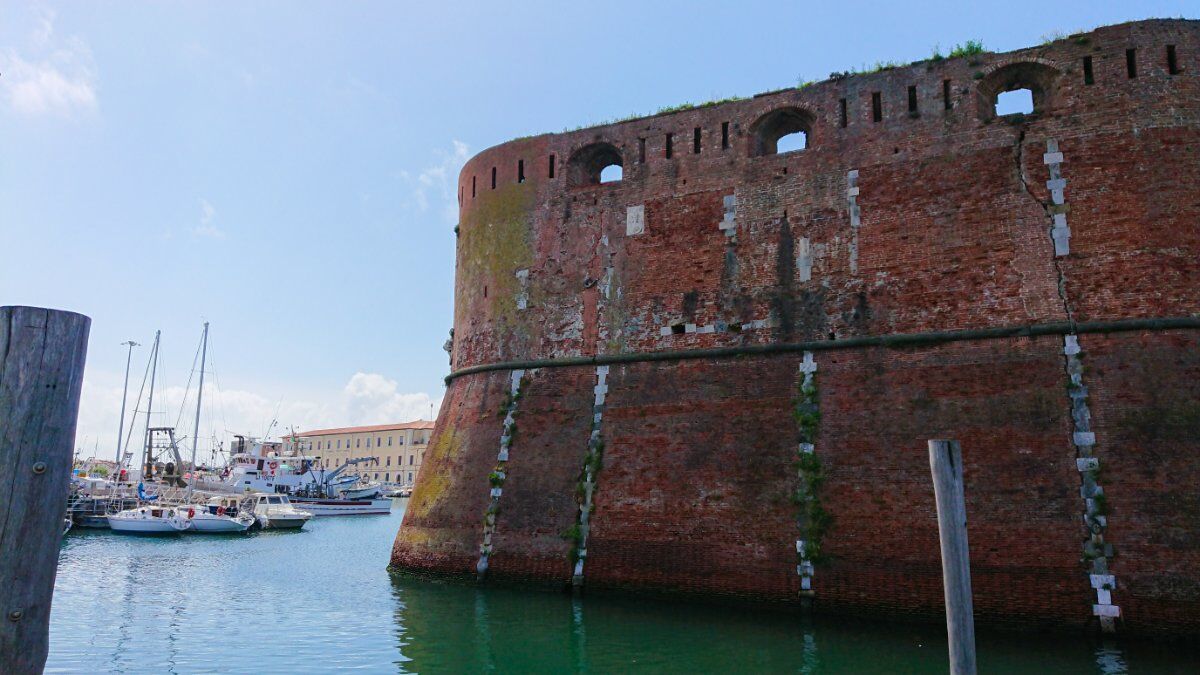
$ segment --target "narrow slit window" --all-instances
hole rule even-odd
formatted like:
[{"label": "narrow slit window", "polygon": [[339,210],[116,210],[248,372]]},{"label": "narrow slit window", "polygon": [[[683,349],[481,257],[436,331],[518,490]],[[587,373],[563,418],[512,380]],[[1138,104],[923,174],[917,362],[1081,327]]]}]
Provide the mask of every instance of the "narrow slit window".
[{"label": "narrow slit window", "polygon": [[701,151],[701,135],[702,131],[700,127],[696,127],[698,128],[694,128],[693,137],[693,154],[699,154]]},{"label": "narrow slit window", "polygon": [[518,160],[518,183],[525,183],[524,160]]},{"label": "narrow slit window", "polygon": [[882,121],[882,111],[881,92],[872,92],[872,113],[873,121],[877,123]]},{"label": "narrow slit window", "polygon": [[722,136],[721,145],[722,149],[729,149],[729,122],[722,122],[721,131]]},{"label": "narrow slit window", "polygon": [[945,110],[952,110],[951,87],[951,80],[943,80],[942,87],[942,91],[944,107]]},{"label": "narrow slit window", "polygon": [[665,145],[664,154],[665,158],[669,159],[672,157],[673,145],[673,134],[669,133],[665,135]]},{"label": "narrow slit window", "polygon": [[1174,75],[1179,73],[1176,51],[1175,45],[1167,45],[1166,49],[1168,70],[1169,74]]},{"label": "narrow slit window", "polygon": [[1128,78],[1132,79],[1137,77],[1136,49],[1126,49],[1126,62]]},{"label": "narrow slit window", "polygon": [[458,194],[458,201],[459,205],[461,205],[463,200],[463,186],[460,185],[460,188]]},{"label": "narrow slit window", "polygon": [[555,155],[549,155],[548,168],[548,178],[553,179],[555,176]]},{"label": "narrow slit window", "polygon": [[496,189],[497,183],[497,168],[492,166],[491,173],[491,189]]},{"label": "narrow slit window", "polygon": [[1091,56],[1087,56],[1083,58],[1083,67],[1084,81],[1085,85],[1090,85],[1094,84],[1094,80],[1093,61]]},{"label": "narrow slit window", "polygon": [[918,110],[917,90],[916,86],[908,86],[908,112],[911,114],[916,114]]},{"label": "narrow slit window", "polygon": [[839,123],[840,127],[845,128],[848,126],[848,120],[847,99],[841,98],[839,101]]},{"label": "narrow slit window", "polygon": [[475,199],[476,193],[476,177],[472,175],[472,179],[471,186],[472,184],[471,197]]},{"label": "narrow slit window", "polygon": [[639,138],[639,160],[638,158],[639,163],[645,163],[646,159],[646,138]]}]

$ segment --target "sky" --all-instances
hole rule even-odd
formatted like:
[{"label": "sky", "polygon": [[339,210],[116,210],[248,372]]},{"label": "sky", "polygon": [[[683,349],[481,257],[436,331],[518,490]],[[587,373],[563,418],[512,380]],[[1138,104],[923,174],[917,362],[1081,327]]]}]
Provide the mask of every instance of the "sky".
[{"label": "sky", "polygon": [[524,2],[19,2],[0,0],[0,302],[72,310],[93,318],[77,436],[81,456],[114,456],[128,340],[135,340],[129,398],[132,411],[157,329],[163,337],[153,418],[190,436],[194,389],[185,396],[204,321],[212,323],[200,447],[231,435],[428,419],[440,404],[449,363],[442,347],[452,322],[456,173],[470,155],[511,138],[571,128],[678,104],[774,90],[879,61],[913,62],[972,38],[999,52],[1036,44],[1051,35],[1147,17],[1200,17],[1200,2],[908,2],[904,3]]}]

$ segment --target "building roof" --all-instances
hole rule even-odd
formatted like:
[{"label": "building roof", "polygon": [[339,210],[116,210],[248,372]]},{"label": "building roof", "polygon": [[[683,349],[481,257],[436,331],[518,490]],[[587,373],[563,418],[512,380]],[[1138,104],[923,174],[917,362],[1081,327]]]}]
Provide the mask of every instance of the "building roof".
[{"label": "building roof", "polygon": [[419,420],[411,422],[352,427],[321,429],[295,433],[299,437],[307,437],[342,434],[363,433],[368,433],[415,429],[425,430],[434,428],[434,421]]}]

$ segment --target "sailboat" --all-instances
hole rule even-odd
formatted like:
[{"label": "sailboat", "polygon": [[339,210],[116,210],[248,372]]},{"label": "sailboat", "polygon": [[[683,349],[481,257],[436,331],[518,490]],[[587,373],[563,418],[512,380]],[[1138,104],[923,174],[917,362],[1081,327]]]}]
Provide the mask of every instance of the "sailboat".
[{"label": "sailboat", "polygon": [[192,439],[191,458],[192,476],[188,482],[183,505],[175,509],[177,515],[187,523],[187,531],[199,533],[217,533],[246,532],[256,521],[254,515],[246,512],[238,513],[236,509],[231,510],[212,504],[193,503],[192,499],[196,480],[196,459],[207,352],[209,323],[205,321],[203,330],[199,381]]}]

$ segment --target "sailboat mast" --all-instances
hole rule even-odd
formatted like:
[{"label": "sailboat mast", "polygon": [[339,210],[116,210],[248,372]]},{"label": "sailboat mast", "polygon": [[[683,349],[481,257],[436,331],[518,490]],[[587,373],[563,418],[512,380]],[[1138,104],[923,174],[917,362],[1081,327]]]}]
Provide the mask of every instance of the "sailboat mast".
[{"label": "sailboat mast", "polygon": [[120,470],[124,427],[124,419],[125,415],[130,367],[131,362],[132,348],[139,344],[131,340],[121,344],[128,347],[127,358],[127,365],[125,373],[122,403],[121,408],[115,462],[117,473]]},{"label": "sailboat mast", "polygon": [[207,340],[209,326],[209,322],[204,323],[202,342],[202,351],[196,408],[193,437],[191,459],[193,482],[196,470],[196,458],[198,439],[198,430],[200,419],[206,360]]},{"label": "sailboat mast", "polygon": [[150,386],[146,419],[145,435],[141,463],[139,469],[139,474],[144,481],[145,475],[145,471],[150,442],[150,429],[156,373],[160,341],[161,329],[156,332],[152,353],[152,364]]}]

